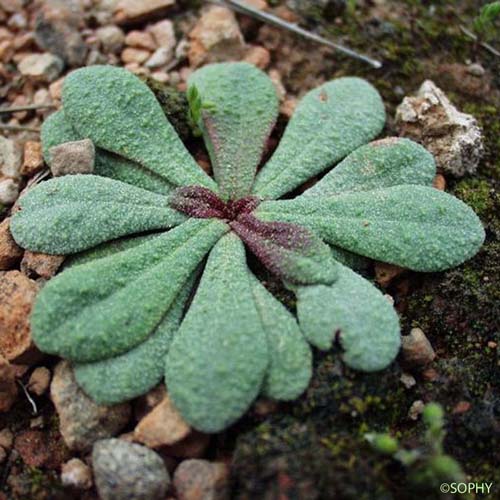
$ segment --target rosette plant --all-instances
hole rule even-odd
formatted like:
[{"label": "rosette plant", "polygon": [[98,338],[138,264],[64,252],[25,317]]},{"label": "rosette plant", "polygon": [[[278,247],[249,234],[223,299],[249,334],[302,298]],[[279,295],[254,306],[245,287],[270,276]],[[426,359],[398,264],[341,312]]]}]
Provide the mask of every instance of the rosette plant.
[{"label": "rosette plant", "polygon": [[[304,95],[276,150],[262,168],[258,168],[279,110],[274,86],[264,73],[245,62],[208,65],[193,73],[187,86],[192,119],[202,135],[213,166],[213,179],[192,159],[148,87],[127,70],[102,65],[75,70],[64,81],[62,110],[51,115],[43,125],[42,138],[46,163],[51,163],[51,146],[84,138],[91,139],[96,147],[95,175],[70,175],[40,183],[22,197],[10,226],[17,243],[30,250],[55,254],[77,254],[67,260],[64,271],[47,283],[38,296],[31,319],[34,341],[42,351],[69,359],[74,365],[77,382],[97,403],[110,404],[139,396],[164,378],[173,404],[193,427],[206,432],[218,432],[239,418],[259,394],[280,400],[293,400],[307,387],[311,374],[311,344],[324,350],[339,342],[345,364],[369,372],[385,368],[396,357],[400,343],[398,316],[387,299],[371,283],[352,270],[356,254],[420,271],[439,271],[459,264],[477,253],[485,234],[475,213],[459,200],[430,186],[436,171],[433,158],[423,147],[406,139],[392,138],[371,142],[384,128],[385,114],[381,97],[369,83],[358,78],[339,78]],[[297,295],[296,316],[274,297],[248,269],[247,252],[251,253]],[[328,173],[302,194],[292,196],[302,184],[330,169]]]}]

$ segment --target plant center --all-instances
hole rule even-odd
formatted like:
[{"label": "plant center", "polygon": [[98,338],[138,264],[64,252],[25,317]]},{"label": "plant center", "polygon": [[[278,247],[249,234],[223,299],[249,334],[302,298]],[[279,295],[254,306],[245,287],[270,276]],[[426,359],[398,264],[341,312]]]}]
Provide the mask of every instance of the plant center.
[{"label": "plant center", "polygon": [[209,189],[199,186],[185,186],[177,189],[171,199],[170,204],[173,208],[190,216],[198,218],[216,218],[221,219],[229,223],[238,219],[241,215],[248,214],[254,210],[260,202],[258,198],[253,196],[249,196],[235,200],[224,201]]}]

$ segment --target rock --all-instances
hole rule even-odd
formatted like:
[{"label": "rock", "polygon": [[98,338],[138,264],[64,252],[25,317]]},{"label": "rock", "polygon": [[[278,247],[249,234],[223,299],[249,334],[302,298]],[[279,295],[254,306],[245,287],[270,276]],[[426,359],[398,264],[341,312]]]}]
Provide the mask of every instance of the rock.
[{"label": "rock", "polygon": [[134,440],[144,444],[150,448],[156,448],[167,445],[172,445],[182,440],[190,433],[191,429],[175,408],[167,395],[158,405],[139,422],[134,431]]},{"label": "rock", "polygon": [[477,77],[481,77],[485,75],[485,70],[483,66],[481,64],[477,63],[471,63],[467,68],[467,72],[472,75]]},{"label": "rock", "polygon": [[24,159],[23,164],[21,170],[22,175],[30,177],[42,169],[44,164],[43,159],[41,142],[37,141],[27,141],[24,146]]},{"label": "rock", "polygon": [[13,444],[14,436],[11,430],[7,428],[5,428],[0,431],[0,447],[6,450],[10,450]]},{"label": "rock", "polygon": [[176,45],[176,40],[174,28],[173,23],[169,20],[162,20],[152,25],[149,29],[158,47],[165,48],[169,50],[173,53],[175,49]]},{"label": "rock", "polygon": [[378,284],[385,288],[389,285],[392,280],[400,275],[405,271],[404,268],[400,267],[396,265],[382,262],[375,262],[375,278]]},{"label": "rock", "polygon": [[139,397],[134,400],[134,416],[137,421],[141,420],[149,413],[158,405],[163,401],[166,396],[166,389],[163,383],[156,386],[151,389],[145,394]]},{"label": "rock", "polygon": [[148,500],[165,498],[166,492],[170,482],[170,478],[162,459],[154,452],[143,446],[117,439],[100,440],[93,446],[92,459],[96,487],[101,500]]},{"label": "rock", "polygon": [[452,411],[452,414],[456,415],[460,415],[465,413],[469,411],[471,408],[471,403],[467,401],[459,401],[454,407]]},{"label": "rock", "polygon": [[90,489],[93,485],[91,469],[81,460],[77,458],[73,458],[62,465],[61,480],[63,486],[82,490]]},{"label": "rock", "polygon": [[166,446],[162,448],[162,451],[166,456],[180,458],[200,458],[205,454],[207,449],[210,444],[210,435],[193,430],[188,436],[182,440],[170,446]]},{"label": "rock", "polygon": [[409,389],[412,387],[416,385],[416,381],[414,377],[410,374],[406,373],[402,373],[400,380],[407,389]]},{"label": "rock", "polygon": [[56,101],[61,101],[62,97],[62,89],[64,81],[64,77],[62,77],[49,85],[49,91],[51,98],[55,100]]},{"label": "rock", "polygon": [[190,459],[182,462],[177,468],[174,474],[173,483],[179,500],[220,500],[228,498],[228,469],[225,464],[198,459]]},{"label": "rock", "polygon": [[423,401],[421,400],[417,400],[412,403],[412,404],[408,412],[408,415],[411,420],[417,420],[422,413],[424,409],[425,405]]},{"label": "rock", "polygon": [[136,63],[140,65],[141,64],[148,60],[150,56],[150,52],[146,50],[133,48],[128,47],[122,51],[121,55],[121,59],[124,64]]},{"label": "rock", "polygon": [[0,136],[0,172],[4,177],[19,178],[22,161],[22,151],[19,145],[16,141]]},{"label": "rock", "polygon": [[484,153],[482,133],[474,116],[459,112],[452,104],[443,92],[432,81],[428,80],[421,85],[416,97],[405,97],[396,112],[396,125],[400,135],[408,137],[421,143],[435,156],[437,166],[445,171],[458,177],[475,173],[479,162]]},{"label": "rock", "polygon": [[0,270],[7,270],[16,266],[23,256],[23,251],[15,242],[9,230],[10,218],[5,218],[0,224]]},{"label": "rock", "polygon": [[24,5],[24,1],[22,0],[0,0],[0,6],[5,12],[9,13],[13,13],[17,12],[22,11]]},{"label": "rock", "polygon": [[403,359],[409,364],[415,366],[425,366],[434,360],[436,356],[435,352],[432,346],[422,330],[419,328],[413,328],[410,332],[410,334],[401,337]]},{"label": "rock", "polygon": [[48,51],[57,56],[69,66],[80,66],[84,64],[86,59],[88,49],[79,31],[83,16],[83,12],[79,1],[55,0],[45,0],[35,22],[35,39],[38,45],[44,50]]},{"label": "rock", "polygon": [[130,405],[125,403],[109,406],[98,405],[85,394],[76,383],[73,372],[68,362],[64,361],[56,365],[50,389],[51,397],[60,419],[60,431],[68,447],[73,450],[82,451],[88,451],[97,440],[115,435],[127,424],[131,413]]},{"label": "rock", "polygon": [[7,457],[7,451],[0,447],[0,464],[4,463]]},{"label": "rock", "polygon": [[108,25],[100,28],[96,30],[96,35],[101,44],[102,48],[105,53],[111,53],[116,54],[120,52],[125,42],[125,37],[124,33],[118,26],[114,25]]},{"label": "rock", "polygon": [[0,412],[4,412],[9,411],[16,399],[18,391],[15,379],[15,371],[8,361],[4,357],[0,355]]},{"label": "rock", "polygon": [[54,276],[64,261],[65,257],[61,255],[52,255],[26,250],[23,258],[21,262],[21,269],[23,273],[32,278],[41,277],[45,279],[48,279]]},{"label": "rock", "polygon": [[153,37],[150,33],[143,31],[133,30],[126,34],[125,40],[125,44],[130,47],[138,48],[147,50],[152,51],[156,50],[157,46]]},{"label": "rock", "polygon": [[265,48],[261,46],[253,46],[248,49],[243,60],[256,66],[261,69],[266,69],[269,65],[271,60],[271,56],[269,51]]},{"label": "rock", "polygon": [[83,174],[89,174],[94,171],[95,147],[90,139],[83,139],[83,140],[67,142],[50,148],[49,152],[51,160],[50,170],[55,177],[64,175]]},{"label": "rock", "polygon": [[58,469],[67,456],[67,451],[60,439],[58,440],[56,435],[52,432],[46,432],[39,430],[25,430],[16,436],[14,443],[14,448],[19,454],[26,465],[30,467],[41,467],[51,469]]},{"label": "rock", "polygon": [[38,396],[42,395],[46,392],[49,387],[51,378],[51,373],[49,369],[45,367],[41,366],[36,368],[32,373],[30,377],[28,382],[27,389],[32,393]]},{"label": "rock", "polygon": [[158,68],[164,66],[172,60],[173,55],[171,50],[165,47],[161,47],[157,49],[145,63],[146,68]]},{"label": "rock", "polygon": [[223,61],[240,60],[243,56],[245,49],[246,49],[244,40],[235,16],[232,11],[225,7],[219,6],[212,6],[204,12],[189,35],[190,39],[190,47],[188,52],[188,56],[191,66],[197,67],[205,63],[210,63]]},{"label": "rock", "polygon": [[47,82],[51,82],[57,79],[63,70],[63,61],[57,56],[50,53],[44,53],[42,54],[31,54],[24,57],[21,60],[18,65],[19,72],[23,75],[38,80]]},{"label": "rock", "polygon": [[38,353],[32,341],[29,320],[30,314],[38,288],[37,283],[31,280],[17,270],[7,272],[0,277],[0,354],[9,361],[19,363],[27,363],[36,359]]},{"label": "rock", "polygon": [[175,5],[175,0],[143,0],[139,1],[135,0],[119,0],[115,8],[115,19],[118,24],[134,23],[138,21],[143,21],[160,16],[166,12]]},{"label": "rock", "polygon": [[444,191],[446,187],[446,181],[445,177],[441,174],[436,174],[436,175],[433,180],[433,187],[439,190]]},{"label": "rock", "polygon": [[19,195],[19,183],[13,179],[8,178],[6,179],[0,180],[0,205],[8,206],[13,204],[17,199]]}]

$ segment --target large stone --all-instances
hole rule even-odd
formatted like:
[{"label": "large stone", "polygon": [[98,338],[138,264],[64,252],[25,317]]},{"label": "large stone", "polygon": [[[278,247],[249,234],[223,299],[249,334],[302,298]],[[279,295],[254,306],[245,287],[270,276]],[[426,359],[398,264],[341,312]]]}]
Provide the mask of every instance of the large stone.
[{"label": "large stone", "polygon": [[0,354],[9,361],[20,363],[29,363],[37,359],[38,352],[32,341],[29,318],[38,288],[38,284],[17,270],[7,272],[0,277]]},{"label": "large stone", "polygon": [[65,361],[58,363],[55,369],[51,386],[51,397],[59,416],[60,424],[60,431],[68,447],[73,450],[82,451],[88,451],[97,440],[113,436],[120,432],[129,420],[131,412],[130,405],[125,403],[109,406],[98,405],[85,394],[76,383],[73,371],[69,363]]},{"label": "large stone", "polygon": [[5,218],[0,224],[0,270],[7,270],[17,266],[23,255],[23,250],[17,245],[12,236],[9,229],[10,222],[10,218]]},{"label": "large stone", "polygon": [[234,13],[226,7],[218,6],[212,6],[204,12],[193,29],[189,34],[190,40],[190,46],[188,55],[191,66],[197,67],[205,63],[210,63],[223,61],[238,60],[242,58],[246,48],[245,43]]},{"label": "large stone", "polygon": [[228,469],[225,464],[198,459],[190,459],[182,462],[177,468],[174,475],[174,486],[179,500],[222,500],[228,497]]},{"label": "large stone", "polygon": [[79,66],[84,64],[88,49],[80,33],[79,28],[83,18],[83,12],[79,1],[71,0],[46,0],[39,12],[35,24],[35,39],[37,43],[41,48],[54,54],[63,60],[68,66]]},{"label": "large stone", "polygon": [[16,141],[0,136],[0,172],[4,177],[19,178],[22,161],[22,149]]},{"label": "large stone", "polygon": [[94,169],[95,153],[95,147],[90,139],[83,139],[83,140],[67,142],[53,147],[49,150],[51,161],[50,168],[53,175],[58,176],[80,174],[88,174],[92,173]]},{"label": "large stone", "polygon": [[139,1],[135,0],[121,0],[116,4],[115,11],[115,19],[118,24],[124,24],[147,20],[161,15],[175,5],[175,0],[143,0]]},{"label": "large stone", "polygon": [[170,482],[170,477],[161,457],[151,450],[143,446],[118,439],[108,439],[97,442],[94,446],[92,454],[92,461],[96,486],[101,500],[141,500],[164,499]]},{"label": "large stone", "polygon": [[449,100],[442,90],[431,81],[427,80],[423,83],[415,97],[405,97],[396,112],[396,125],[400,135],[410,138],[423,144],[435,157],[437,165],[446,172],[458,177],[475,172],[484,152],[482,133],[475,118],[471,115],[460,112]]},{"label": "large stone", "polygon": [[42,54],[31,54],[26,56],[19,62],[18,67],[21,74],[36,80],[41,80],[47,82],[51,82],[57,79],[63,69],[63,61],[57,56],[50,53],[44,53]]},{"label": "large stone", "polygon": [[178,412],[173,405],[168,396],[164,396],[166,397],[149,413],[139,422],[134,431],[134,440],[144,444],[151,448],[156,448],[167,445],[172,445],[182,440],[190,433],[191,429]]}]

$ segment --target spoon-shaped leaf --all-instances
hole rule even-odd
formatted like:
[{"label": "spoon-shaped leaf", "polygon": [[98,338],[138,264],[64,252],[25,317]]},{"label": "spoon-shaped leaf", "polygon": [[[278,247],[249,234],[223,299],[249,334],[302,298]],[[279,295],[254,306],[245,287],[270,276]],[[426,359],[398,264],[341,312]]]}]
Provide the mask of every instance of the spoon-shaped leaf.
[{"label": "spoon-shaped leaf", "polygon": [[347,77],[329,82],[309,92],[300,102],[286,129],[280,144],[271,158],[257,175],[253,191],[256,195],[269,199],[278,198],[333,165],[355,149],[371,140],[379,134],[385,124],[385,112],[381,98],[376,89],[363,79]]},{"label": "spoon-shaped leaf", "polygon": [[55,254],[63,254],[74,253],[94,246],[106,241],[123,236],[158,229],[166,229],[183,222],[186,217],[168,206],[168,198],[133,186],[122,182],[93,175],[72,175],[54,179],[41,183],[27,192],[19,201],[20,210],[13,215],[10,227],[12,234],[19,245],[33,251]]},{"label": "spoon-shaped leaf", "polygon": [[356,192],[330,197],[300,198],[293,200],[264,202],[256,210],[256,215],[264,220],[291,222],[310,228],[330,243],[362,255],[419,271],[439,271],[458,265],[474,255],[480,247],[484,239],[484,231],[480,221],[470,207],[451,195],[428,187],[414,186],[398,186],[366,192]]},{"label": "spoon-shaped leaf", "polygon": [[124,69],[111,66],[92,66],[74,71],[66,77],[63,89],[63,107],[65,115],[74,129],[84,138],[90,138],[96,146],[137,162],[175,185],[200,185],[216,190],[215,182],[204,173],[191,156],[164,115],[152,91],[136,76]]},{"label": "spoon-shaped leaf", "polygon": [[170,397],[183,416],[193,427],[204,432],[218,432],[237,420],[247,409],[258,394],[268,366],[268,355],[267,342],[253,298],[243,245],[235,234],[231,233],[221,239],[211,252],[198,289],[191,305],[170,347],[166,364],[166,382]]},{"label": "spoon-shaped leaf", "polygon": [[[164,178],[145,168],[139,164],[99,148],[96,148],[94,173],[103,176],[124,182],[155,192],[162,194],[169,194],[173,189],[173,185],[168,182]],[[41,138],[44,158],[47,164],[51,165],[50,148],[67,142],[81,140],[82,138],[73,128],[69,123],[65,117],[63,111],[57,111],[49,116],[42,125],[41,132]]]},{"label": "spoon-shaped leaf", "polygon": [[417,143],[405,138],[390,137],[372,142],[357,149],[348,156],[317,183],[305,192],[303,196],[327,196],[356,191],[369,191],[375,189],[400,185],[418,184],[431,187],[436,170],[434,158],[426,149]]},{"label": "spoon-shaped leaf", "polygon": [[34,341],[42,351],[80,362],[97,361],[121,354],[133,348],[142,342],[154,331],[189,278],[208,251],[229,228],[220,220],[189,220],[168,233],[163,233],[127,250],[83,264],[75,265],[49,281],[38,296],[31,319]]},{"label": "spoon-shaped leaf", "polygon": [[183,288],[153,333],[141,344],[122,355],[91,363],[77,364],[74,370],[77,382],[92,399],[99,404],[109,405],[128,400],[145,393],[159,382],[164,375],[164,369],[165,357],[175,332],[179,326],[184,308],[191,289],[193,280],[189,280]]},{"label": "spoon-shaped leaf", "polygon": [[399,322],[397,314],[389,301],[369,282],[350,269],[339,264],[339,279],[330,286],[318,285],[297,288],[297,312],[301,329],[312,344],[323,350],[329,349],[334,341],[338,339],[344,351],[342,358],[350,367],[365,371],[373,371],[383,369],[393,361],[397,354],[400,346]]},{"label": "spoon-shaped leaf", "polygon": [[278,101],[274,85],[265,74],[254,66],[247,63],[222,63],[203,67],[192,74],[188,82],[188,96],[193,95],[196,102],[190,104],[200,107],[198,125],[201,129],[212,163],[215,178],[220,188],[221,196],[231,199],[239,199],[250,193],[257,167],[261,159],[265,144],[273,128],[278,112]]},{"label": "spoon-shaped leaf", "polygon": [[311,350],[292,314],[251,274],[251,282],[253,295],[263,328],[266,333],[267,338],[270,362],[262,390],[263,394],[274,399],[283,400],[291,400],[296,398],[306,389],[312,375],[312,355]]}]

